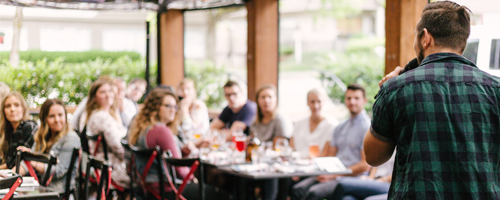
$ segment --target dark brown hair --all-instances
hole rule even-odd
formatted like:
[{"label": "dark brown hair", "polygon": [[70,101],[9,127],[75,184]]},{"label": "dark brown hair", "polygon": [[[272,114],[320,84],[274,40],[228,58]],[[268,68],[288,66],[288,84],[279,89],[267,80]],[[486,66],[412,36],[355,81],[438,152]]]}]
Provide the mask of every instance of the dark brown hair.
[{"label": "dark brown hair", "polygon": [[[258,102],[259,96],[262,91],[266,89],[270,89],[274,93],[276,97],[276,101],[277,101],[277,90],[275,86],[273,85],[264,85],[256,92],[256,96],[255,100],[257,101],[257,111],[256,120],[254,120],[258,123],[262,123],[263,118],[264,116],[262,110],[258,104]],[[273,111],[272,118],[273,120],[276,116],[278,108],[278,102],[276,102],[276,105],[275,109]]]},{"label": "dark brown hair", "polygon": [[[40,126],[34,137],[34,139],[36,146],[36,151],[40,152],[47,153],[56,142],[67,134],[71,129],[67,120],[67,112],[64,104],[61,100],[57,99],[47,99],[42,105],[40,111]],[[48,124],[47,119],[49,114],[50,108],[55,105],[61,105],[64,109],[65,124],[63,128],[59,133],[53,134]]]},{"label": "dark brown hair", "polygon": [[230,80],[228,81],[224,84],[223,88],[227,88],[229,87],[236,86],[241,89],[240,85],[235,81]]},{"label": "dark brown hair", "polygon": [[[165,96],[172,96],[176,101],[177,106],[179,102],[177,96],[173,92],[161,87],[157,87],[150,92],[146,98],[144,102],[144,106],[139,112],[134,120],[130,125],[129,142],[134,145],[137,144],[138,139],[141,134],[150,126],[160,121],[159,111]],[[171,130],[174,135],[178,135],[177,127],[180,123],[179,112],[176,112],[175,118],[171,123],[166,124]]]},{"label": "dark brown hair", "polygon": [[424,9],[420,20],[416,28],[418,39],[422,38],[424,32],[423,29],[427,29],[429,33],[433,36],[436,46],[450,48],[458,50],[462,53],[465,49],[470,32],[470,17],[471,11],[466,7],[450,1],[438,1],[426,5]]},{"label": "dark brown hair", "polygon": [[365,88],[362,86],[356,83],[355,83],[348,85],[347,90],[352,90],[354,91],[358,90],[362,91],[364,99],[365,97],[366,99],[365,92]]}]

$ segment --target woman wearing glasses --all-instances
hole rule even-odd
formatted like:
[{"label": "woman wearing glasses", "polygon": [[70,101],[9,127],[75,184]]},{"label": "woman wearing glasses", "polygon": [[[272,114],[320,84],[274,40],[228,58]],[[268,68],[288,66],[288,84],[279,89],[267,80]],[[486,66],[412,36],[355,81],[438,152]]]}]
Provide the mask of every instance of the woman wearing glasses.
[{"label": "woman wearing glasses", "polygon": [[[172,151],[172,158],[181,158],[180,142],[177,136],[177,128],[179,124],[178,104],[178,100],[174,93],[162,88],[155,88],[150,93],[145,100],[143,109],[139,113],[131,124],[129,136],[129,143],[136,146],[140,149],[151,149],[159,146],[163,152]],[[156,166],[151,166],[145,180],[148,188],[152,188],[156,194],[159,194],[158,172]],[[146,164],[149,158],[137,157],[136,164],[140,173],[143,173]],[[178,177],[182,179],[189,173],[189,169],[186,167],[179,167],[175,169]],[[172,192],[172,189],[169,184],[165,184],[165,191]],[[184,193],[189,190],[187,187]],[[159,164],[155,162],[153,165]]]}]

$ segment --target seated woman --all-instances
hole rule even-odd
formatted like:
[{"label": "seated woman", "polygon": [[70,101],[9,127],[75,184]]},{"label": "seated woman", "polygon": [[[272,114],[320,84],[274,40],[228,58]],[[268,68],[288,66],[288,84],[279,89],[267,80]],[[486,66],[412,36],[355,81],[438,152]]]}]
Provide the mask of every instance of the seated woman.
[{"label": "seated woman", "polygon": [[322,150],[326,143],[329,143],[332,137],[333,131],[335,127],[338,123],[337,120],[326,117],[322,112],[322,106],[327,99],[326,92],[320,88],[316,88],[309,91],[307,95],[307,104],[311,112],[311,116],[297,122],[296,122],[292,136],[290,140],[290,144],[296,151],[300,152],[300,155],[302,158],[306,158],[310,157],[309,151],[310,145],[314,145],[318,146],[315,152],[311,152],[312,157],[317,157]]},{"label": "seated woman", "polygon": [[181,126],[184,131],[194,134],[204,134],[208,132],[210,126],[209,121],[208,111],[207,107],[203,101],[197,99],[195,86],[194,82],[190,79],[186,78],[180,82],[177,92],[178,96],[180,100],[179,107],[179,111],[181,122]]},{"label": "seated woman", "polygon": [[[264,85],[256,92],[257,108],[257,114],[255,119],[250,128],[251,133],[262,142],[266,142],[270,141],[275,142],[277,138],[290,138],[293,128],[292,122],[284,115],[278,113],[277,91],[275,86],[269,85]],[[272,200],[277,198],[278,190],[278,179],[272,179],[268,180],[262,181],[260,183],[263,192],[262,197],[263,200]]]},{"label": "seated woman", "polygon": [[265,85],[260,88],[256,93],[257,107],[257,113],[256,118],[252,124],[250,129],[254,136],[258,138],[261,142],[274,141],[278,138],[290,138],[292,134],[293,129],[293,125],[291,121],[284,115],[278,112],[277,91],[275,86],[269,85]]},{"label": "seated woman", "polygon": [[[178,106],[177,108],[178,98],[171,92],[162,88],[155,88],[149,93],[144,102],[144,106],[131,124],[129,136],[129,144],[137,146],[140,149],[151,149],[159,146],[162,151],[166,152],[170,150],[173,158],[181,158],[180,148],[178,145],[178,138],[175,136],[177,132],[177,127],[179,123]],[[152,165],[145,180],[148,188],[152,188],[159,195],[159,178],[167,178],[165,177],[158,177],[157,167],[153,166]],[[141,174],[149,158],[138,157],[136,161],[137,168]],[[186,167],[176,167],[176,173],[179,178],[183,178],[189,173],[189,169]],[[165,181],[165,191],[172,192],[172,189],[169,184]],[[183,193],[183,196],[190,189],[186,188]],[[153,165],[157,165],[156,161]]]},{"label": "seated woman", "polygon": [[[46,172],[46,164],[34,161],[31,161],[31,165],[38,174],[52,173],[52,178],[48,188],[57,191],[64,191],[68,169],[70,165],[72,153],[74,148],[80,148],[80,139],[76,133],[70,127],[67,120],[67,112],[64,103],[58,99],[49,99],[42,104],[40,112],[40,119],[41,125],[34,137],[35,142],[32,149],[22,146],[18,147],[18,150],[26,151],[28,152],[32,151],[41,153],[50,154],[57,157],[59,162],[52,168],[50,172]],[[72,182],[71,185],[74,186],[74,178],[76,174],[78,163],[75,162],[72,174],[70,174]],[[28,170],[22,161],[21,166],[20,173],[25,174]]]},{"label": "seated woman", "polygon": [[[127,131],[122,123],[115,104],[115,94],[113,90],[114,80],[106,77],[102,77],[95,81],[91,86],[85,112],[82,116],[82,119],[85,119],[85,123],[87,127],[87,135],[91,136],[102,133],[104,135],[107,146],[108,160],[113,164],[112,181],[112,186],[117,185],[124,188],[128,188],[130,179],[126,170],[126,166],[124,154],[124,148],[121,143],[121,139],[125,136]],[[101,144],[95,153],[97,158],[101,158],[104,159],[104,153]],[[96,142],[89,140],[89,148],[91,152],[95,149]]]},{"label": "seated woman", "polygon": [[37,124],[32,121],[28,121],[29,116],[27,104],[21,94],[17,92],[11,92],[6,95],[1,104],[0,127],[0,156],[2,159],[2,165],[0,165],[0,169],[12,169],[15,165],[15,160],[17,151],[17,147],[22,146],[29,148],[31,148],[34,142],[33,135],[37,129]]}]

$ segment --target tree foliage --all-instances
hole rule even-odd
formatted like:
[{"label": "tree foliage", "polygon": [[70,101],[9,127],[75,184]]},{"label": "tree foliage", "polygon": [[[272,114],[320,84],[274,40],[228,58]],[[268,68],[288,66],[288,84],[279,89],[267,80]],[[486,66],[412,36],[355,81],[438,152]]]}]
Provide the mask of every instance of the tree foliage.
[{"label": "tree foliage", "polygon": [[[322,61],[321,61],[323,69],[336,76],[346,85],[357,83],[365,87],[366,93],[366,97],[368,101],[365,108],[370,111],[375,100],[374,97],[379,90],[378,83],[384,76],[384,59],[383,51],[384,39],[365,38],[359,37],[348,40],[349,41],[345,52],[335,52],[323,57]],[[330,83],[327,90],[331,98],[336,102],[344,102],[344,92],[341,87],[337,84]],[[319,78],[323,81],[328,78],[326,73]]]}]

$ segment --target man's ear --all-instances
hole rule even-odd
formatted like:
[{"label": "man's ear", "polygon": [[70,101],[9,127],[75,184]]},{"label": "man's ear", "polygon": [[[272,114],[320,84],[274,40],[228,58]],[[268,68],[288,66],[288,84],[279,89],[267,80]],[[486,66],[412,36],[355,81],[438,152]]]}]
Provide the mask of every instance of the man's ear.
[{"label": "man's ear", "polygon": [[434,43],[434,39],[433,37],[425,27],[423,30],[423,32],[424,32],[420,42],[421,42],[422,47],[425,49],[430,46],[430,45]]}]

